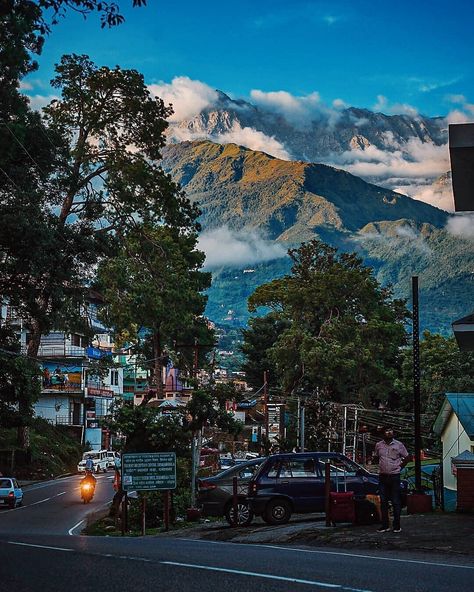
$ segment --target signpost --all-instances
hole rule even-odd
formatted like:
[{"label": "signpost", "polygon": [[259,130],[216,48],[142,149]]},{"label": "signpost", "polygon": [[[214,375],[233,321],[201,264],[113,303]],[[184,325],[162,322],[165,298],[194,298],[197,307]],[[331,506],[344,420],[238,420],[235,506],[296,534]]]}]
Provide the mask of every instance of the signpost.
[{"label": "signpost", "polygon": [[167,490],[176,489],[176,454],[173,452],[165,452],[161,453],[126,453],[122,455],[122,486],[125,491],[144,491]]},{"label": "signpost", "polygon": [[[165,491],[164,516],[164,523],[167,531],[169,527],[169,491],[176,488],[176,454],[173,452],[163,452],[161,453],[126,453],[122,455],[121,468],[122,487],[125,492],[126,499],[128,491],[152,491],[161,490]],[[146,502],[144,497],[142,503],[142,534],[145,535],[145,514]]]}]

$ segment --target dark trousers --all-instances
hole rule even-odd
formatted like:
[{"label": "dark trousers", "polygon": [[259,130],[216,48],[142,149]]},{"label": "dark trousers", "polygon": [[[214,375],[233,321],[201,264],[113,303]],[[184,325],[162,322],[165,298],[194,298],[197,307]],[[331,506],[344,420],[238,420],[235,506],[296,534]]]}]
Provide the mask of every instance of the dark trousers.
[{"label": "dark trousers", "polygon": [[392,501],[393,511],[393,529],[400,529],[401,500],[400,485],[400,474],[390,475],[384,474],[380,474],[379,479],[379,487],[381,502],[382,526],[384,528],[389,528],[389,501]]}]

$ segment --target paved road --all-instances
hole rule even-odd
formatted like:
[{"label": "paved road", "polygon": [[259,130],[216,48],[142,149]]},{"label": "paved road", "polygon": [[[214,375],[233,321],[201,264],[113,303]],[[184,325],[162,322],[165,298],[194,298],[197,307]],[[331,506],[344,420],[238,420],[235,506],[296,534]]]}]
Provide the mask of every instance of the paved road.
[{"label": "paved road", "polygon": [[[357,553],[325,548],[291,548],[266,545],[244,545],[162,537],[130,538],[70,536],[68,532],[93,508],[79,504],[76,477],[35,486],[26,492],[24,509],[0,511],[0,580],[2,587],[16,592],[55,591],[61,592],[98,590],[103,591],[147,591],[197,592],[237,590],[241,592],[319,590],[333,590],[337,592],[472,592],[474,577],[474,562],[464,558],[407,553]],[[112,484],[105,475],[98,484],[95,506],[103,504],[112,494]]]},{"label": "paved road", "polygon": [[112,473],[97,475],[97,485],[94,498],[90,504],[84,505],[80,497],[79,484],[81,477],[77,475],[32,485],[24,489],[24,495],[23,506],[10,510],[6,506],[0,505],[0,535],[6,531],[10,532],[46,534],[68,534],[69,530],[83,520],[89,512],[94,511],[108,502],[113,495],[113,478]]}]

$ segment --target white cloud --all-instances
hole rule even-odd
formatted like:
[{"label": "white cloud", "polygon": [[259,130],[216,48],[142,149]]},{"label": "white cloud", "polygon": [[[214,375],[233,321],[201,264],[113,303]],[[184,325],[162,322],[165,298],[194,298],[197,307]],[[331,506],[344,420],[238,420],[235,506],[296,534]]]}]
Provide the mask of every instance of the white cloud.
[{"label": "white cloud", "polygon": [[60,99],[55,95],[35,95],[31,96],[27,95],[32,109],[38,111],[45,107],[49,105],[51,101]]},{"label": "white cloud", "polygon": [[447,231],[451,234],[455,236],[467,239],[474,240],[474,213],[467,213],[465,214],[461,214],[455,215],[449,218],[446,227]]},{"label": "white cloud", "polygon": [[252,150],[261,151],[280,159],[285,160],[291,160],[290,155],[284,147],[284,145],[274,138],[252,128],[248,127],[242,128],[238,122],[234,122],[232,129],[228,132],[223,133],[210,138],[221,144],[229,143],[233,143],[244,146]]},{"label": "white cloud", "polygon": [[231,129],[229,131],[219,134],[208,134],[202,131],[197,131],[187,127],[174,126],[170,127],[167,133],[174,140],[178,142],[187,141],[193,141],[207,139],[222,144],[233,143],[257,151],[261,151],[280,159],[285,160],[291,160],[291,156],[282,143],[277,140],[272,136],[268,136],[262,132],[250,127],[243,127],[237,122],[233,122]]},{"label": "white cloud", "polygon": [[148,86],[151,93],[160,98],[167,104],[172,103],[174,112],[170,119],[171,123],[191,118],[199,114],[207,107],[214,105],[218,99],[218,92],[206,84],[197,80],[193,80],[184,76],[173,78],[172,83],[167,83],[161,82],[157,84],[152,84]]},{"label": "white cloud", "polygon": [[203,232],[199,238],[199,248],[206,253],[205,269],[216,269],[224,267],[237,267],[247,265],[251,265],[284,257],[287,251],[280,244],[264,239],[255,231],[234,231],[224,226],[219,228]]},{"label": "white cloud", "polygon": [[341,167],[355,175],[382,180],[387,180],[394,177],[401,179],[434,178],[449,170],[449,155],[447,145],[438,146],[430,143],[426,143],[417,138],[412,138],[403,144],[396,143],[391,135],[386,134],[385,139],[387,146],[392,150],[382,150],[373,145],[362,147],[357,147],[339,154],[333,154],[327,161]]},{"label": "white cloud", "polygon": [[414,107],[408,104],[402,103],[397,103],[391,104],[386,96],[379,94],[381,95],[377,95],[377,102],[373,107],[373,111],[377,113],[381,112],[392,115],[408,115],[415,118],[418,114],[418,110]]},{"label": "white cloud", "polygon": [[33,89],[33,85],[31,83],[24,81],[20,81],[20,82],[19,86],[20,90],[31,90]]},{"label": "white cloud", "polygon": [[415,250],[424,255],[428,256],[432,254],[432,250],[423,235],[414,227],[405,225],[396,227],[394,233],[391,228],[388,233],[384,231],[364,232],[360,232],[354,237],[362,243],[369,241],[381,242],[393,251],[397,252],[400,257],[406,254],[410,254]]},{"label": "white cloud", "polygon": [[[317,121],[325,118],[330,126],[335,125],[340,117],[339,107],[332,109],[327,107],[321,99],[320,94],[316,91],[304,96],[296,96],[286,91],[277,91],[265,92],[257,89],[253,89],[250,94],[252,101],[256,104],[268,111],[276,113],[283,116],[289,123],[300,129],[306,129],[307,125],[313,121]],[[337,99],[338,103],[342,103],[342,99]]]},{"label": "white cloud", "polygon": [[438,187],[434,185],[425,187],[421,186],[416,187],[416,190],[412,193],[409,191],[406,193],[415,199],[422,201],[439,208],[448,211],[452,211],[454,206],[454,200],[451,186],[444,186]]}]

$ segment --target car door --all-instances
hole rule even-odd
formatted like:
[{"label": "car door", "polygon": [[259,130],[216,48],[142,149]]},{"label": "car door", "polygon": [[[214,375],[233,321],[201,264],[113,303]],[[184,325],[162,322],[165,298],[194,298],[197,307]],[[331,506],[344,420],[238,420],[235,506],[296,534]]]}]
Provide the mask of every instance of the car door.
[{"label": "car door", "polygon": [[288,497],[292,499],[295,512],[300,512],[304,513],[309,512],[318,511],[318,501],[320,484],[321,480],[317,465],[313,457],[300,457],[292,459],[282,460],[277,481],[276,492]]},{"label": "car door", "polygon": [[13,479],[13,482],[15,497],[18,503],[22,501],[23,495],[23,493],[20,486],[16,480],[17,479]]}]

